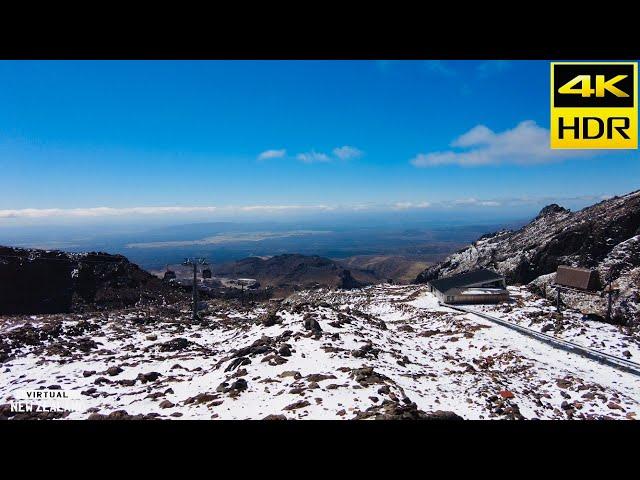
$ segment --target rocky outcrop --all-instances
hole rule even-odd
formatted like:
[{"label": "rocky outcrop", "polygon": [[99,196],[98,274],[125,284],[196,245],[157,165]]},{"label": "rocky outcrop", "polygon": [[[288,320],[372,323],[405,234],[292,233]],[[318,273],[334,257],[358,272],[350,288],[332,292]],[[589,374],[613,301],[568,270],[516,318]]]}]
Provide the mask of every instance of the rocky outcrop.
[{"label": "rocky outcrop", "polygon": [[570,213],[570,210],[567,209],[556,204],[550,204],[543,208],[540,212],[536,218],[537,219],[544,217],[549,215],[558,214]]},{"label": "rocky outcrop", "polygon": [[623,196],[611,198],[577,212],[572,212],[555,204],[545,207],[533,221],[516,231],[502,231],[481,237],[468,247],[453,254],[440,263],[428,268],[416,277],[416,283],[424,283],[433,279],[482,267],[490,268],[503,273],[510,284],[526,284],[541,276],[555,272],[559,264],[596,269],[604,284],[610,275],[617,290],[615,313],[620,319],[638,320],[638,279],[640,275],[638,255],[640,248],[640,190]]},{"label": "rocky outcrop", "polygon": [[84,254],[77,254],[43,250],[0,247],[0,314],[64,313],[74,311],[84,311],[123,308],[138,304],[155,303],[171,303],[183,298],[184,294],[170,287],[157,278],[128,261],[124,256],[93,252]]},{"label": "rocky outcrop", "polygon": [[418,408],[415,402],[406,402],[402,405],[399,401],[384,400],[381,405],[375,405],[369,408],[364,412],[357,414],[355,419],[364,420],[368,419],[381,420],[414,420],[459,421],[464,419],[453,412],[447,411],[437,411],[428,413],[423,411]]},{"label": "rocky outcrop", "polygon": [[367,283],[356,280],[352,275],[350,270],[342,270],[339,275],[340,281],[339,288],[346,289],[351,289],[360,288],[367,285]]}]

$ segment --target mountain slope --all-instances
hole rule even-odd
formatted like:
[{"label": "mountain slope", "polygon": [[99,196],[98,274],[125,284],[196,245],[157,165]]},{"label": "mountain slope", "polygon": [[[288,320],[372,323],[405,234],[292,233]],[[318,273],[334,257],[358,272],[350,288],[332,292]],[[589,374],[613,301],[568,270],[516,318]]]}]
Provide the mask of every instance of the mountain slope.
[{"label": "mountain slope", "polygon": [[603,283],[610,274],[618,291],[614,316],[628,320],[640,320],[638,305],[640,301],[638,282],[640,274],[640,190],[623,196],[611,198],[577,212],[572,212],[555,204],[545,207],[535,219],[517,231],[502,231],[481,237],[468,247],[449,256],[443,262],[428,268],[416,277],[416,283],[423,283],[435,278],[470,270],[479,267],[488,267],[505,274],[509,283],[528,283],[543,275],[552,274],[560,264],[597,269]]},{"label": "mountain slope", "polygon": [[354,288],[378,282],[376,278],[372,273],[355,269],[346,269],[338,263],[325,257],[294,254],[286,254],[267,258],[251,257],[237,261],[213,267],[213,273],[218,276],[237,278],[252,278],[258,280],[262,287],[291,288],[312,288],[318,286],[330,288]]},{"label": "mountain slope", "polygon": [[416,256],[412,255],[359,255],[337,260],[339,263],[347,268],[365,270],[369,271],[383,282],[390,280],[394,283],[405,284],[411,283],[418,274],[434,262],[434,260],[443,258],[445,256],[435,254],[431,255]]}]

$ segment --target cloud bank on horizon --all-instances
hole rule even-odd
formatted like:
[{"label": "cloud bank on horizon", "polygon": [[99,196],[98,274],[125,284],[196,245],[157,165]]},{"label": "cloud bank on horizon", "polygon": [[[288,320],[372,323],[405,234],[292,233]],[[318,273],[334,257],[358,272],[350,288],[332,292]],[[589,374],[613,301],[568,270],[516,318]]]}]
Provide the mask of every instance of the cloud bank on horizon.
[{"label": "cloud bank on horizon", "polygon": [[478,199],[471,197],[440,201],[401,201],[382,203],[326,204],[300,205],[278,205],[174,206],[115,207],[64,208],[46,208],[0,209],[0,220],[17,219],[30,219],[64,217],[69,218],[88,218],[111,217],[179,215],[184,214],[200,214],[216,216],[218,214],[230,214],[234,215],[246,213],[272,214],[294,212],[362,212],[399,211],[432,209],[439,210],[473,208],[509,207],[527,205],[545,205],[549,203],[566,201],[573,202],[593,202],[610,198],[610,195],[585,195],[569,197],[530,197],[526,196],[496,199]]}]

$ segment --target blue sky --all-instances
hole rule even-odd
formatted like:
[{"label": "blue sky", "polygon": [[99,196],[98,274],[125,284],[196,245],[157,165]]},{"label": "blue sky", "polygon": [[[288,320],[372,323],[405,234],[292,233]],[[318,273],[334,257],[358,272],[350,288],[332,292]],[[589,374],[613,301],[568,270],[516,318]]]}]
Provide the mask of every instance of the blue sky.
[{"label": "blue sky", "polygon": [[549,106],[549,62],[541,61],[118,61],[0,61],[0,226],[67,221],[81,222],[104,218],[143,221],[162,219],[270,218],[366,211],[464,211],[506,215],[529,215],[552,201],[577,207],[640,188],[640,158],[636,150],[610,153],[552,151],[548,148]]}]

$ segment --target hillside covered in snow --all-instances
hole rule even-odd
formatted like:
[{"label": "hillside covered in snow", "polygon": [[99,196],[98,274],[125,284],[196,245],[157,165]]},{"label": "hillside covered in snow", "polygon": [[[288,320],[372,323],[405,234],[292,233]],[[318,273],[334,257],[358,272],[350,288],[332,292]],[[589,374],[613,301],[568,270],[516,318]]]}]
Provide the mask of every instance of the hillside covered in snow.
[{"label": "hillside covered in snow", "polygon": [[[640,323],[640,190],[625,195],[611,198],[576,212],[572,212],[555,204],[545,207],[535,219],[517,231],[502,231],[481,237],[468,247],[449,256],[443,262],[428,268],[416,278],[416,282],[423,283],[433,279],[482,267],[491,268],[504,274],[511,284],[544,283],[553,283],[554,273],[559,264],[596,269],[603,284],[611,277],[616,291],[612,316],[620,322]],[[574,294],[566,297],[568,304],[573,307],[602,315],[606,302],[602,299],[598,300],[591,295]],[[535,281],[546,274],[550,276]]]},{"label": "hillside covered in snow", "polygon": [[[187,303],[91,313],[0,317],[0,416],[11,419],[42,418],[73,419],[500,419],[634,419],[640,412],[640,377],[552,347],[474,315],[441,306],[426,287],[381,285],[346,291],[313,290],[300,292],[281,302],[266,302],[243,307],[238,301],[210,300],[200,322],[191,324]],[[585,323],[580,332],[569,317],[554,321],[555,334],[587,342],[603,341],[600,347],[618,355],[625,351],[636,361],[640,351],[637,338],[619,326]],[[22,390],[74,391],[78,398],[68,401],[71,412],[17,412],[10,409]],[[548,304],[523,293],[510,311],[500,310],[500,314],[528,323],[534,317],[541,328],[556,318]]]}]

